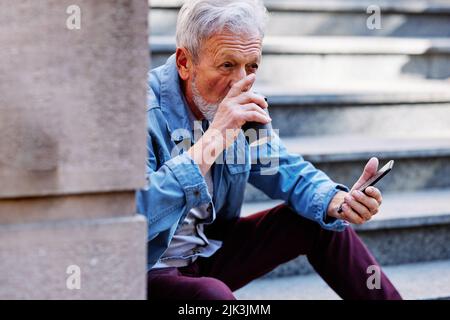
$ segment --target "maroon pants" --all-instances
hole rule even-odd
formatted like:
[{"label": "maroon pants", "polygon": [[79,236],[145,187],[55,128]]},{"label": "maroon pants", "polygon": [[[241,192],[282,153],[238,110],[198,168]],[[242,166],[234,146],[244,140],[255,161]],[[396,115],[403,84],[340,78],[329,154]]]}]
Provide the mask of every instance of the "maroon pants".
[{"label": "maroon pants", "polygon": [[287,206],[282,204],[273,208],[239,219],[227,228],[222,248],[209,258],[200,258],[188,267],[155,269],[148,272],[148,299],[224,299],[235,299],[232,292],[244,286],[251,281],[262,276],[281,264],[291,260],[302,254],[306,255],[310,263],[327,284],[343,299],[401,299],[400,295],[382,271],[380,289],[369,289],[367,285],[368,274],[366,269],[371,265],[379,265],[351,227],[342,232],[335,232],[322,229],[318,224],[300,216]]}]

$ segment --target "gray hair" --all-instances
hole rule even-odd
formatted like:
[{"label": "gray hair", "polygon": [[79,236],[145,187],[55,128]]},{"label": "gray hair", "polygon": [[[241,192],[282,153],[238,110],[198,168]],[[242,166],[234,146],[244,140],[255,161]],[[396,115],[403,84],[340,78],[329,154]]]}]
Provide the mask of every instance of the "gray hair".
[{"label": "gray hair", "polygon": [[219,32],[226,31],[236,34],[247,34],[252,35],[257,31],[260,37],[264,38],[264,31],[268,15],[266,9],[260,0],[187,0],[181,8],[178,15],[176,30],[176,41],[177,47],[185,47],[192,54],[194,61],[198,60],[199,55],[202,43],[214,34]]}]

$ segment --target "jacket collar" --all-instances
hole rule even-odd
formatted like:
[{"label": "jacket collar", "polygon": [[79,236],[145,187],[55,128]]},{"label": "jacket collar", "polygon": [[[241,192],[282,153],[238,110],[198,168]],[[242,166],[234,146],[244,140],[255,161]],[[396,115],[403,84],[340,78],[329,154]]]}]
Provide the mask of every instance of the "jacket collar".
[{"label": "jacket collar", "polygon": [[[189,108],[183,93],[181,89],[179,76],[175,60],[175,53],[169,57],[166,63],[163,67],[160,79],[161,86],[160,87],[160,103],[161,109],[169,124],[169,131],[173,132],[178,129],[185,129],[192,133],[192,127],[189,115]],[[175,142],[182,140],[184,138],[174,136]]]}]

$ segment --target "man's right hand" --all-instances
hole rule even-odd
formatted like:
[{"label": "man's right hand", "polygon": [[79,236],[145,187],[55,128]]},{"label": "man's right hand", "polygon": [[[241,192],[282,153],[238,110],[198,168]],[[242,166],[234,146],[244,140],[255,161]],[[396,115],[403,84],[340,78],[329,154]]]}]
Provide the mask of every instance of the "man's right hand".
[{"label": "man's right hand", "polygon": [[250,74],[245,77],[233,85],[226,96],[219,105],[216,113],[209,129],[215,129],[221,133],[225,143],[225,148],[227,148],[234,142],[238,135],[241,127],[247,122],[252,121],[267,124],[272,120],[264,110],[268,105],[263,96],[249,91],[251,88],[255,80],[255,74]]},{"label": "man's right hand", "polygon": [[209,128],[197,142],[188,151],[193,160],[198,164],[203,176],[209,170],[219,154],[233,144],[239,134],[241,128],[246,122],[250,121],[259,122],[265,124],[272,120],[262,108],[267,109],[268,105],[263,96],[254,93],[249,91],[255,80],[255,74],[250,74],[233,85],[224,99],[219,105],[213,120]]}]

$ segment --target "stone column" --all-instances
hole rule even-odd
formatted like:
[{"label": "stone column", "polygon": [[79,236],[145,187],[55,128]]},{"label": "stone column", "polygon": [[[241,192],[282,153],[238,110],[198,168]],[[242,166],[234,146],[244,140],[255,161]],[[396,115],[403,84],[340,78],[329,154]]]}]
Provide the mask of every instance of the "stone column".
[{"label": "stone column", "polygon": [[145,184],[146,132],[146,75],[149,65],[147,30],[148,0],[1,0],[0,6],[0,299],[142,299],[146,297],[146,240],[147,228],[145,219],[135,213],[134,191]]}]

